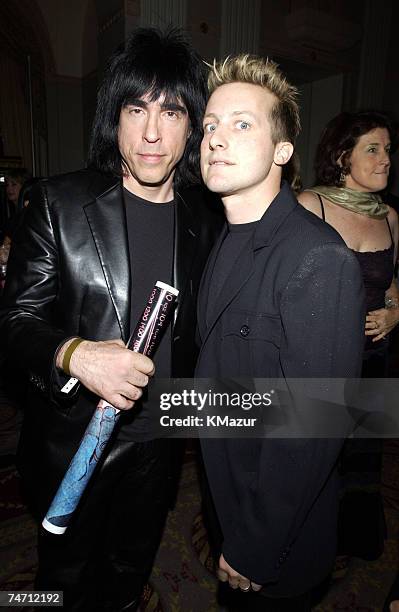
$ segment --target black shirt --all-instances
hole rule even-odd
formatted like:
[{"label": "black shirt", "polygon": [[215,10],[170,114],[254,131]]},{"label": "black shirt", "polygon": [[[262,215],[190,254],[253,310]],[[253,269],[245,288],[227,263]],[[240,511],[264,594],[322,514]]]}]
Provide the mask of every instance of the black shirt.
[{"label": "black shirt", "polygon": [[239,264],[238,260],[241,252],[245,245],[251,238],[258,222],[258,221],[242,224],[229,224],[229,231],[226,235],[220,247],[211,276],[209,291],[209,297],[207,311],[207,324],[213,314],[214,309],[224,285],[235,266]]},{"label": "black shirt", "polygon": [[[157,280],[172,284],[174,232],[174,201],[163,203],[156,203],[145,200],[124,189],[131,273],[131,309],[130,324],[132,332],[147,303],[148,298],[154,285]],[[132,410],[124,411],[120,419],[121,427],[118,433],[118,439],[133,441],[143,441],[151,439],[151,434],[148,427],[149,409],[159,410],[158,406],[150,406],[145,392],[142,399],[136,403]],[[156,368],[156,377],[161,378],[171,377],[171,329],[169,325],[153,358]]]}]

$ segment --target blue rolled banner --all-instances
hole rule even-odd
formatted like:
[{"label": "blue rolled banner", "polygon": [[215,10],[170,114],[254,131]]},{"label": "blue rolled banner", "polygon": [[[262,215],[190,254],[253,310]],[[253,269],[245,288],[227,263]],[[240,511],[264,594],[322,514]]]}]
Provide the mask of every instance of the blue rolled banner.
[{"label": "blue rolled banner", "polygon": [[[98,463],[120,415],[120,411],[101,398],[87,427],[79,447],[73,458],[42,523],[43,527],[48,531],[55,534],[63,534],[67,528],[84,491]],[[179,291],[163,282],[157,281],[150,295],[146,306],[127,344],[127,348],[151,357],[159,345],[162,336],[170,320]]]}]

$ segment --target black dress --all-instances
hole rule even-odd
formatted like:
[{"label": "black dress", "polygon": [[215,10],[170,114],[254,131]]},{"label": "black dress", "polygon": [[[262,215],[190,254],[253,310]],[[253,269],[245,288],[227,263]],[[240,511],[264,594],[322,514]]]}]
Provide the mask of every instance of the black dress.
[{"label": "black dress", "polygon": [[[386,530],[382,499],[380,488],[382,463],[382,439],[356,439],[346,441],[340,458],[340,472],[342,479],[342,484],[338,526],[338,553],[370,560],[378,558],[383,552]],[[383,308],[385,304],[385,293],[391,284],[394,271],[393,261],[394,245],[392,233],[387,218],[386,220],[391,240],[390,248],[373,252],[360,252],[352,250],[357,258],[361,268],[365,287],[367,312]],[[365,336],[365,344],[362,369],[362,378],[380,378],[386,375],[388,344],[387,338],[372,343],[372,336]],[[319,195],[323,221],[325,216],[323,203]]]}]

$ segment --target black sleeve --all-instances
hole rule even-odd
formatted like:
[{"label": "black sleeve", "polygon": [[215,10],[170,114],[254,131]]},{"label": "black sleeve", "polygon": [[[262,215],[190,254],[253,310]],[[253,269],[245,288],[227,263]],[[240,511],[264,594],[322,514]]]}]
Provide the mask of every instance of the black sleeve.
[{"label": "black sleeve", "polygon": [[0,311],[0,330],[3,348],[6,355],[18,363],[30,373],[32,382],[43,391],[57,390],[66,380],[54,367],[55,357],[58,349],[70,336],[56,325],[57,300],[59,288],[57,243],[53,227],[45,183],[33,188],[29,207],[26,212],[24,222],[13,238],[7,272],[7,278]]},{"label": "black sleeve", "polygon": [[[321,439],[294,439],[261,440],[260,445],[258,470],[252,482],[236,479],[235,484],[239,487],[240,513],[224,535],[223,553],[228,563],[238,572],[261,584],[278,579],[282,563],[292,547],[309,512],[331,474],[342,446],[341,438]],[[282,295],[280,308],[283,332],[280,356],[283,371],[288,383],[290,378],[349,378],[359,376],[364,342],[364,290],[359,266],[355,258],[345,246],[332,243],[313,249],[303,260],[293,274]]]}]

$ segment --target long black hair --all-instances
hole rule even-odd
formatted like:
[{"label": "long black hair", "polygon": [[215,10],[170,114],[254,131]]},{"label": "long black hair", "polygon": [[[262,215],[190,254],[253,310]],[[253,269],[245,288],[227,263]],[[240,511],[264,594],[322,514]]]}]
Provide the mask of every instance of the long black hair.
[{"label": "long black hair", "polygon": [[174,181],[177,188],[199,181],[199,149],[202,136],[202,119],[207,99],[206,68],[200,57],[183,35],[179,29],[169,29],[164,32],[154,28],[138,28],[127,39],[124,48],[120,47],[111,58],[107,67],[104,80],[99,90],[90,146],[88,165],[98,170],[118,176],[122,176],[123,172],[122,160],[118,145],[118,126],[121,109],[132,98],[140,98],[148,94],[150,101],[156,101],[163,93],[167,102],[182,101],[186,106],[191,126],[191,133],[187,141],[184,154],[176,168]]}]

